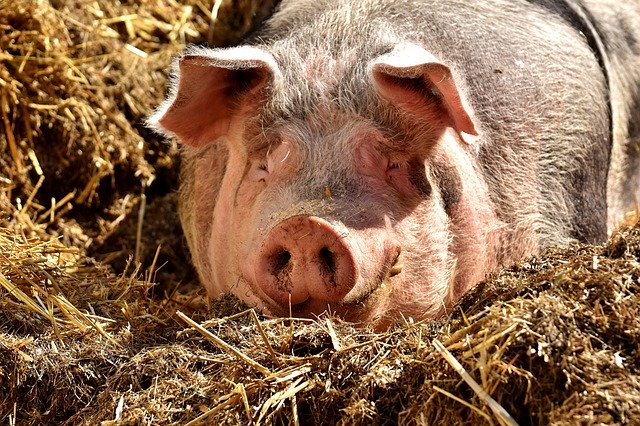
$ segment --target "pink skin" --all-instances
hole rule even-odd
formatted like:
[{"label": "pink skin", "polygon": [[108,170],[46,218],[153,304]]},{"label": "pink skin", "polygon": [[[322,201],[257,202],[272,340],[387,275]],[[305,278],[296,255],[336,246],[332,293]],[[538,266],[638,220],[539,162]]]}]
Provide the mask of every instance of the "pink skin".
[{"label": "pink skin", "polygon": [[386,239],[386,232],[366,232],[371,238],[365,239],[337,223],[332,224],[318,217],[299,215],[284,220],[275,226],[269,233],[256,257],[243,264],[248,282],[255,283],[276,305],[275,310],[288,310],[290,304],[293,311],[302,315],[318,314],[332,306],[341,311],[347,306],[361,303],[377,288],[379,277],[392,275],[391,267],[395,264],[400,252],[399,246]]},{"label": "pink skin", "polygon": [[[287,123],[271,129],[268,137],[250,118],[265,96],[264,89],[272,77],[277,88],[278,68],[270,55],[256,48],[239,48],[230,52],[185,57],[177,96],[157,113],[157,123],[195,150],[209,143],[225,144],[225,150],[211,150],[194,161],[195,177],[191,227],[193,256],[204,284],[212,298],[228,292],[272,315],[314,316],[328,310],[354,322],[369,322],[382,329],[399,317],[434,318],[447,312],[466,291],[497,267],[496,254],[503,226],[497,218],[474,155],[477,132],[470,107],[458,91],[448,68],[427,52],[411,45],[399,45],[394,51],[373,61],[370,69],[373,85],[382,97],[420,123],[405,122],[407,136],[424,122],[432,126],[401,146],[385,138],[374,125],[358,116],[347,117],[327,103],[308,123]],[[352,194],[308,193],[311,187],[319,187],[336,175],[347,176],[360,187]],[[435,183],[434,170],[449,170],[457,179],[457,199],[445,210],[443,195]],[[233,101],[234,109],[224,99],[238,60],[245,74],[250,70],[253,80]],[[433,84],[431,98],[408,88],[405,79],[421,78]],[[413,180],[423,164],[431,193],[425,196]],[[310,171],[316,182],[305,190],[297,180]],[[535,250],[534,245],[517,252],[514,258]],[[188,82],[206,79],[210,85],[200,86]],[[199,125],[189,119],[200,116]]]},{"label": "pink skin", "polygon": [[359,266],[353,254],[353,250],[345,237],[349,233],[341,234],[328,222],[318,217],[303,215],[298,215],[286,219],[275,226],[266,237],[255,261],[249,264],[254,267],[246,273],[265,293],[269,298],[281,306],[296,305],[312,300],[328,302],[339,302],[354,286],[359,274]]},{"label": "pink skin", "polygon": [[[247,159],[241,150],[232,150],[213,215],[214,220],[208,247],[212,279],[205,284],[213,297],[229,291],[266,312],[275,315],[314,316],[328,309],[351,321],[371,322],[383,328],[400,315],[413,318],[434,317],[444,314],[466,290],[496,268],[494,258],[495,236],[499,226],[492,209],[485,186],[466,147],[453,131],[445,131],[430,153],[430,160],[455,165],[463,185],[461,198],[448,216],[438,198],[420,201],[399,158],[391,158],[368,145],[354,150],[354,160],[367,186],[373,189],[366,204],[393,211],[412,210],[393,225],[388,216],[383,216],[383,227],[348,228],[342,223],[307,215],[292,215],[274,223],[264,217],[263,210],[275,201],[269,196],[298,173],[299,155],[295,148],[297,141],[284,142],[268,155],[267,168],[259,165],[243,175]],[[340,276],[334,285],[322,275],[318,262],[323,246],[334,256],[335,269]],[[270,269],[281,248],[287,251],[293,260],[286,280],[278,280]],[[401,192],[405,204],[392,208],[386,200],[391,192]],[[289,205],[286,193],[278,204]],[[246,124],[240,121],[231,128],[244,128]],[[370,134],[362,139],[369,141],[376,138]],[[208,189],[195,187],[200,192]]]},{"label": "pink skin", "polygon": [[[366,227],[361,230],[349,229],[337,222],[331,223],[321,218],[307,215],[295,215],[273,225],[263,218],[264,206],[275,203],[268,194],[270,189],[277,191],[282,184],[296,175],[299,158],[291,143],[284,142],[269,154],[265,164],[258,163],[243,176],[246,161],[239,152],[231,153],[214,212],[208,250],[211,261],[211,280],[207,282],[209,293],[214,297],[230,290],[242,299],[274,314],[285,315],[289,312],[289,291],[293,310],[298,315],[307,316],[320,313],[335,304],[335,311],[360,309],[362,302],[380,285],[378,276],[387,276],[398,256],[399,248],[386,231]],[[273,276],[271,265],[284,249],[291,257],[291,269],[282,283]],[[323,247],[330,252],[335,264],[335,283],[331,283],[330,277],[323,277],[320,262]],[[207,192],[207,185],[199,186],[196,181],[196,192]],[[244,123],[239,123],[237,128],[245,128]],[[289,204],[286,200],[280,200],[279,204]],[[196,194],[196,199],[205,198]],[[229,288],[228,283],[237,284]]]}]

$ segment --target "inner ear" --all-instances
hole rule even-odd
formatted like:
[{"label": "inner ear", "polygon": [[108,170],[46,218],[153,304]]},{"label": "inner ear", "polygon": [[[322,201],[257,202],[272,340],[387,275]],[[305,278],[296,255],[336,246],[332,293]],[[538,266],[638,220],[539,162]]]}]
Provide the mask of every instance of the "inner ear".
[{"label": "inner ear", "polygon": [[179,59],[177,63],[172,94],[149,120],[151,126],[163,133],[175,136],[184,144],[196,147],[205,145],[228,133],[232,118],[260,105],[264,100],[262,93],[273,81],[277,72],[277,66],[272,56],[266,52],[256,48],[246,46],[229,49],[200,49]]},{"label": "inner ear", "polygon": [[424,81],[422,77],[402,77],[385,73],[376,73],[375,78],[379,92],[388,99],[400,104],[404,107],[413,110],[429,105],[435,104],[446,109],[440,94],[435,85],[430,85]]},{"label": "inner ear", "polygon": [[[398,45],[391,53],[382,56],[373,62],[371,70],[374,85],[380,94],[391,102],[412,113],[419,116],[427,109],[435,107],[446,126],[452,127],[466,142],[472,142],[475,136],[479,135],[473,119],[473,113],[469,104],[462,96],[449,67],[420,47],[415,45]],[[424,119],[434,119],[434,117],[425,116]]]},{"label": "inner ear", "polygon": [[228,91],[224,94],[230,98],[239,98],[249,94],[254,94],[260,88],[264,87],[270,74],[268,71],[263,68],[250,68],[246,69],[233,70],[228,77]]}]

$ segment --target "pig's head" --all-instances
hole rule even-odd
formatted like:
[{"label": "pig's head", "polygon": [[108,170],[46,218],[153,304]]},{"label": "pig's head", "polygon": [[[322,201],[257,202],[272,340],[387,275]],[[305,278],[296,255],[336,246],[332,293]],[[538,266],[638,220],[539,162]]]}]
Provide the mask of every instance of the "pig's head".
[{"label": "pig's head", "polygon": [[371,322],[383,326],[399,316],[421,319],[443,315],[465,291],[496,267],[493,236],[497,221],[475,159],[479,138],[474,115],[451,68],[417,45],[398,43],[367,61],[299,52],[295,60],[266,48],[246,46],[227,49],[193,49],[177,60],[175,82],[171,95],[150,121],[155,128],[182,141],[184,154],[181,216],[194,261],[204,284],[212,297],[228,292],[272,315],[314,316],[328,310],[354,322]]}]

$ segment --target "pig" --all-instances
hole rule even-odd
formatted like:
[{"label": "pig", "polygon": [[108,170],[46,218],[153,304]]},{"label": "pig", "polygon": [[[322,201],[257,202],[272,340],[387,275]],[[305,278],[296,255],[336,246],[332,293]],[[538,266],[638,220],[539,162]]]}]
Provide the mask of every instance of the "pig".
[{"label": "pig", "polygon": [[326,311],[347,321],[384,328],[401,319],[427,320],[447,315],[466,292],[486,276],[546,248],[578,242],[593,243],[604,241],[640,196],[639,114],[640,48],[640,5],[634,1],[608,0],[447,0],[283,0],[261,27],[235,47],[213,49],[193,46],[175,60],[173,84],[166,100],[149,119],[150,126],[166,136],[178,138],[182,147],[181,220],[198,275],[212,298],[229,292],[270,316],[314,317]]}]

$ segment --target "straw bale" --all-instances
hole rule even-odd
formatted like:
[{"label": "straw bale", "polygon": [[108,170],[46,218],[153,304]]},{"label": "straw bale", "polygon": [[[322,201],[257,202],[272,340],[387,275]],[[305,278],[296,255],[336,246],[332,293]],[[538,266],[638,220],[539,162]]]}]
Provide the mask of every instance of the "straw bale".
[{"label": "straw bale", "polygon": [[231,44],[267,14],[274,1],[186,1],[0,0],[0,269],[0,422],[11,424],[512,424],[630,424],[640,417],[640,323],[638,291],[640,284],[640,223],[635,216],[603,246],[582,245],[556,250],[526,260],[478,285],[446,319],[417,323],[409,319],[382,334],[326,316],[313,320],[264,318],[230,296],[211,304],[192,282],[175,213],[176,146],[161,141],[144,129],[141,119],[163,98],[169,59],[189,42]]}]

